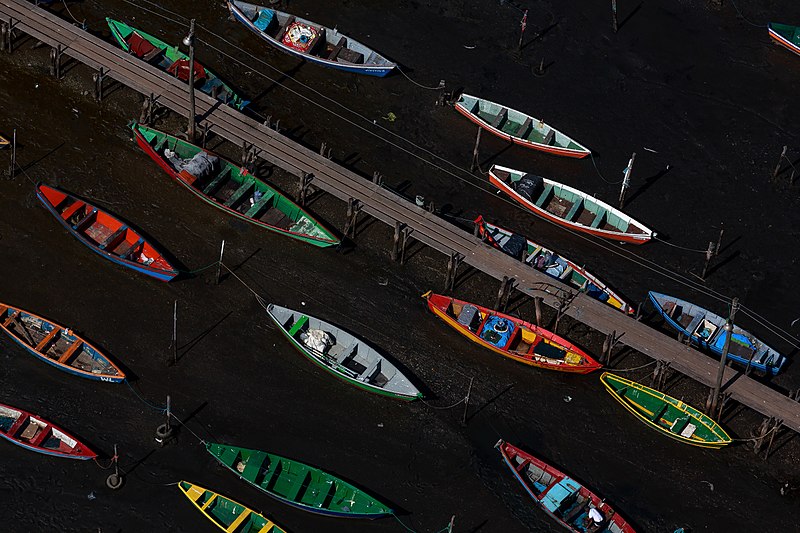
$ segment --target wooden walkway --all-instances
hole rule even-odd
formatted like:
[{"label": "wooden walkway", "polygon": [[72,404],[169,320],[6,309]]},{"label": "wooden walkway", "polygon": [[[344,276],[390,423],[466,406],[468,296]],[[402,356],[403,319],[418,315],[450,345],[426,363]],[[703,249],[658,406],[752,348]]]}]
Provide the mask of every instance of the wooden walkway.
[{"label": "wooden walkway", "polygon": [[[313,175],[312,185],[345,201],[357,200],[362,211],[393,227],[398,224],[410,231],[411,237],[449,256],[456,253],[469,265],[499,280],[507,277],[514,280],[514,288],[530,296],[540,296],[546,304],[556,309],[570,291],[546,275],[482,243],[479,239],[380,186],[281,135],[256,121],[198,91],[196,95],[198,113],[213,133],[241,146],[247,143],[259,150],[258,156],[299,177]],[[15,30],[26,34],[97,70],[102,69],[107,76],[145,95],[156,94],[158,103],[184,116],[188,114],[187,85],[136,58],[25,0],[0,0],[0,21],[12,24]],[[718,361],[689,347],[666,335],[621,313],[598,301],[578,293],[570,301],[565,314],[601,332],[622,334],[620,342],[656,360],[668,362],[670,367],[709,387],[713,387],[717,377]],[[722,389],[733,399],[766,416],[782,420],[784,426],[800,433],[800,403],[726,366]]]}]

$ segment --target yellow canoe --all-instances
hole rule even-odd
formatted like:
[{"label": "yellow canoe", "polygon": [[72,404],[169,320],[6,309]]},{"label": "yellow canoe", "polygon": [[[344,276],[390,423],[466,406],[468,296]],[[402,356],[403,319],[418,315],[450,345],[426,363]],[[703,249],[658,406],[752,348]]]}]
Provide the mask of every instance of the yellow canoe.
[{"label": "yellow canoe", "polygon": [[229,533],[284,533],[286,532],[270,520],[246,507],[236,502],[207,489],[186,481],[180,481],[178,487],[205,516],[221,529]]},{"label": "yellow canoe", "polygon": [[3,148],[9,145],[10,144],[8,140],[2,136],[0,134],[0,148]]}]

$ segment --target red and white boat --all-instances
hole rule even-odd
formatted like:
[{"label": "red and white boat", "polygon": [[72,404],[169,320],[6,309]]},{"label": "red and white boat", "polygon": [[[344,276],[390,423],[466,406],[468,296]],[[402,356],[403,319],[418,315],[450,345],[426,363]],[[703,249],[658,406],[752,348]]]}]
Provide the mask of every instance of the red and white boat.
[{"label": "red and white boat", "polygon": [[0,436],[24,448],[43,454],[74,459],[85,460],[95,458],[97,454],[63,430],[49,422],[37,416],[17,408],[0,403]]}]

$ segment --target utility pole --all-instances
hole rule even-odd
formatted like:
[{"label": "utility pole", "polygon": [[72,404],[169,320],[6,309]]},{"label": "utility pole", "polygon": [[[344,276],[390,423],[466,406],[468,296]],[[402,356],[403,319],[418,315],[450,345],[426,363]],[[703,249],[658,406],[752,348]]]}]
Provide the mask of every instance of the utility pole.
[{"label": "utility pole", "polygon": [[737,311],[739,307],[739,299],[735,297],[732,301],[729,316],[723,328],[725,331],[726,336],[719,365],[717,378],[713,394],[711,406],[709,414],[712,418],[718,418],[717,409],[724,372],[727,360],[733,328],[733,322]]},{"label": "utility pole", "polygon": [[183,44],[189,47],[189,104],[190,104],[188,129],[189,141],[193,143],[196,137],[196,124],[195,101],[195,92],[194,88],[195,74],[195,19],[191,19],[189,34],[183,40]]}]

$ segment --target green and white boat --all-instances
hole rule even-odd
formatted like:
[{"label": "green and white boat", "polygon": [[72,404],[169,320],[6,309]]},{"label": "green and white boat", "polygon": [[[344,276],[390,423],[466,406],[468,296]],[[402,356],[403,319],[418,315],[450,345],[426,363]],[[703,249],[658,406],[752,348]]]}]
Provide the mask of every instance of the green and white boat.
[{"label": "green and white boat", "polygon": [[236,447],[215,443],[206,443],[206,450],[222,464],[247,482],[271,496],[285,503],[306,511],[337,517],[362,518],[380,518],[394,513],[391,509],[363,491],[333,475],[308,465],[266,452]]},{"label": "green and white boat", "polygon": [[257,179],[246,170],[195,145],[162,132],[134,123],[131,127],[137,143],[158,165],[180,184],[207,203],[229,214],[271,231],[320,247],[336,246],[340,241],[334,234],[298,205],[270,185]]},{"label": "green and white boat", "polygon": [[267,306],[267,313],[295,348],[313,362],[328,372],[350,384],[368,391],[402,400],[411,401],[422,397],[422,393],[386,358],[364,342],[347,332],[329,323],[294,310],[271,304]]},{"label": "green and white boat", "polygon": [[[190,70],[189,57],[181,51],[178,47],[169,45],[155,37],[114,19],[106,18],[109,27],[114,38],[123,50],[187,83],[190,76]],[[215,75],[195,60],[194,70],[195,88],[230,106],[240,110],[250,102],[240,97],[226,84]]]},{"label": "green and white boat", "polygon": [[255,512],[241,504],[212,491],[186,481],[180,481],[178,487],[184,494],[197,508],[201,513],[219,528],[229,533],[286,533],[286,531],[267,518]]}]

